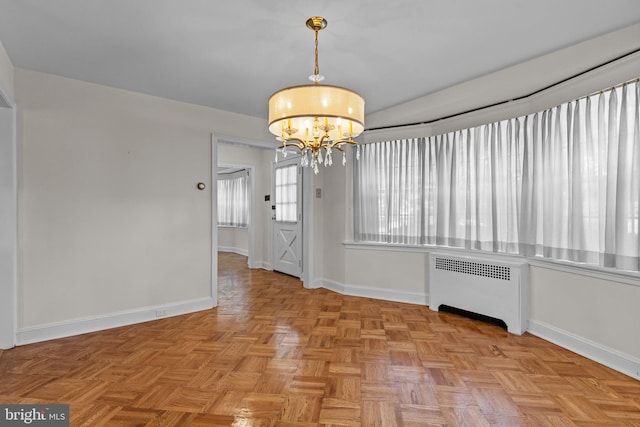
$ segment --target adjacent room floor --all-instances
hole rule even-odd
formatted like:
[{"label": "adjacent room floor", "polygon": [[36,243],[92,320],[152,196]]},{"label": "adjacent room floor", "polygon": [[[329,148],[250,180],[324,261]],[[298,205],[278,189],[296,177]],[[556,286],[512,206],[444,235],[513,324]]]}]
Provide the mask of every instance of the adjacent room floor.
[{"label": "adjacent room floor", "polygon": [[208,311],[0,351],[0,403],[71,403],[71,425],[233,426],[428,426],[640,426],[640,382],[530,335],[515,336],[497,327],[445,313],[431,312],[428,307],[345,296],[324,289],[306,290],[297,279],[274,272],[247,269],[245,256],[219,253],[219,307]]}]

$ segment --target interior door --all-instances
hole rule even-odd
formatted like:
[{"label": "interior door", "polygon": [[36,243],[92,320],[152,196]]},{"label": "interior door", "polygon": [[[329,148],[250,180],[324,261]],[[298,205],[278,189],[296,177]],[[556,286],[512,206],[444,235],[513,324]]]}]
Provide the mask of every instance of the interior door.
[{"label": "interior door", "polygon": [[298,157],[292,159],[284,160],[274,164],[274,198],[272,206],[276,206],[273,216],[273,270],[297,277],[302,277],[302,172]]}]

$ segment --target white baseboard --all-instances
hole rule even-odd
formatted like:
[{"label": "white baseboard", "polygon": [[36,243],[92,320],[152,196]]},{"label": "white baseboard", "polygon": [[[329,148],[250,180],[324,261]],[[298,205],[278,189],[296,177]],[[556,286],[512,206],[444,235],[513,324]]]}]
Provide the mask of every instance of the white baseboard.
[{"label": "white baseboard", "polygon": [[270,263],[263,261],[256,261],[250,265],[249,264],[249,268],[259,268],[271,271],[273,270],[272,267],[271,263]]},{"label": "white baseboard", "polygon": [[313,281],[313,288],[322,287],[342,294],[398,302],[424,305],[428,305],[429,299],[428,294],[377,288],[357,285],[342,284],[332,280],[326,279],[317,279]]},{"label": "white baseboard", "polygon": [[529,319],[528,325],[528,332],[543,339],[558,345],[631,377],[640,380],[640,359],[607,347],[603,345],[539,321]]},{"label": "white baseboard", "polygon": [[234,253],[245,256],[248,256],[248,250],[246,249],[234,247],[222,246],[218,246],[218,251],[221,252],[229,252]]},{"label": "white baseboard", "polygon": [[19,329],[16,335],[16,345],[21,345],[61,338],[144,322],[210,309],[214,307],[215,299],[211,298],[201,298],[201,299],[141,308],[102,315],[52,323]]}]

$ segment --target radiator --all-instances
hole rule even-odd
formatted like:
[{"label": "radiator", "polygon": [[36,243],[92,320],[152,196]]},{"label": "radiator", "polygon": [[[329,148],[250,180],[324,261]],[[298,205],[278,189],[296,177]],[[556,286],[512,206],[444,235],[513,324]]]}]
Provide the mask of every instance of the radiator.
[{"label": "radiator", "polygon": [[505,262],[497,262],[492,260],[462,256],[453,256],[446,254],[431,253],[429,259],[429,306],[431,310],[437,311],[443,305],[502,320],[506,323],[509,332],[520,335],[526,331],[528,315],[528,267],[527,263]]}]

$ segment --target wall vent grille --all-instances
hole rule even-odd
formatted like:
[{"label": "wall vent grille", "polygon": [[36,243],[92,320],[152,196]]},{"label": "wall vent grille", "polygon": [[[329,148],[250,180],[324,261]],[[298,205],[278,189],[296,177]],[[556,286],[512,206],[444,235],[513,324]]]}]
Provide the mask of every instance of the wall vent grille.
[{"label": "wall vent grille", "polygon": [[510,267],[485,263],[476,262],[440,257],[435,257],[435,268],[439,270],[443,270],[491,278],[508,281],[511,280],[511,271]]}]

